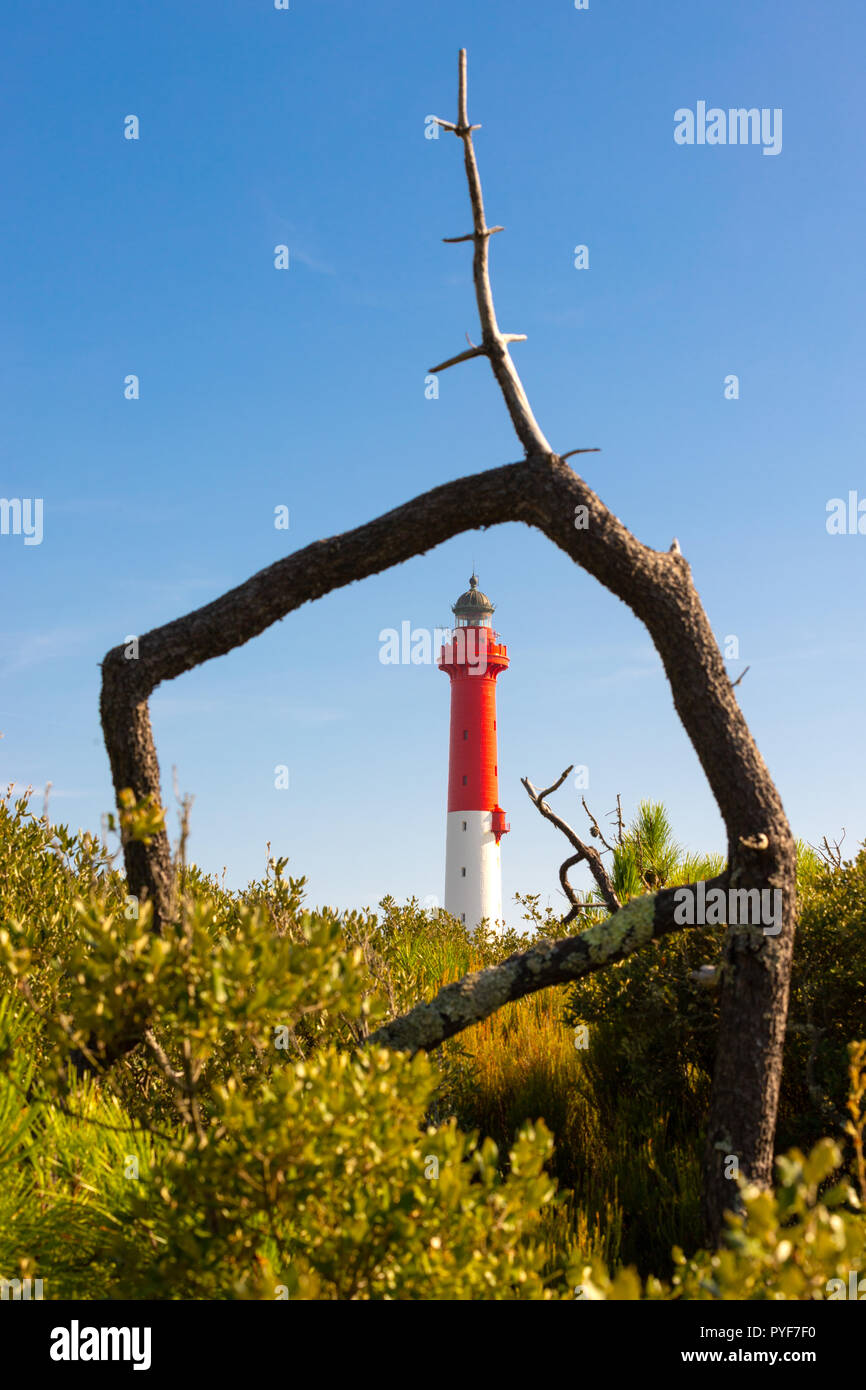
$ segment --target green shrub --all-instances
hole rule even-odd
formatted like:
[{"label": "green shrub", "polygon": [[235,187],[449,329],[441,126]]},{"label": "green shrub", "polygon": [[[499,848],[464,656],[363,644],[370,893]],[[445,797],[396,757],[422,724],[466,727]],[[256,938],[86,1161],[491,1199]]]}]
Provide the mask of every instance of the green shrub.
[{"label": "green shrub", "polygon": [[[568,1299],[579,1283],[590,1297],[812,1297],[862,1251],[862,1217],[843,1171],[830,1192],[818,1192],[844,1160],[836,1140],[854,1140],[849,1169],[864,1179],[862,1150],[863,1050],[852,1063],[852,1116],[808,1160],[794,1151],[782,1165],[777,1195],[747,1192],[724,1252],[668,1259],[671,1244],[694,1250],[698,1240],[696,1118],[705,1105],[715,999],[682,983],[683,966],[697,964],[687,933],[588,980],[572,999],[555,991],[519,1002],[427,1057],[411,1059],[364,1045],[376,1022],[433,993],[443,981],[506,956],[526,939],[468,934],[459,922],[385,899],[378,913],[304,909],[304,880],[287,877],[282,859],[242,893],[230,893],[196,868],[179,865],[178,919],[155,938],[103,844],[31,815],[25,798],[0,813],[0,1270],[44,1279],[48,1298]],[[800,987],[814,1027],[804,1064],[796,1033],[792,1065],[837,1108],[845,1104],[843,1028],[860,1031],[855,1001],[863,934],[863,856],[852,865],[814,872],[804,894],[805,973]],[[150,833],[158,808],[124,807],[126,833]],[[560,928],[529,898],[524,904],[532,935]],[[673,872],[658,854],[651,860],[644,837],[639,874]],[[589,1020],[589,1049],[574,1048],[576,1017]],[[684,1013],[670,1039],[671,1014]]]},{"label": "green shrub", "polygon": [[807,1157],[795,1148],[777,1159],[778,1185],[772,1192],[738,1179],[742,1212],[727,1215],[728,1227],[723,1247],[715,1252],[701,1251],[689,1260],[680,1249],[673,1250],[676,1271],[669,1286],[650,1278],[643,1289],[635,1269],[619,1271],[613,1278],[598,1260],[580,1270],[581,1295],[591,1299],[667,1298],[697,1300],[833,1300],[863,1297],[858,1291],[866,1262],[866,1222],[863,1215],[866,1187],[862,1165],[863,1135],[866,1116],[861,1103],[866,1092],[866,1041],[850,1045],[850,1117],[846,1129],[860,1158],[859,1193],[846,1177],[842,1148],[828,1137],[818,1142]]},{"label": "green shrub", "polygon": [[[392,991],[414,988],[400,974],[406,941],[421,932],[418,916],[386,907],[383,920],[301,910],[302,882],[285,881],[280,861],[240,899],[230,898],[194,869],[182,871],[179,921],[154,937],[147,909],[132,910],[104,852],[30,818],[23,802],[1,825],[18,873],[3,898],[0,962],[6,987],[0,1031],[0,1116],[7,1123],[0,1153],[0,1254],[7,1269],[44,1278],[50,1297],[265,1297],[368,1298],[545,1298],[540,1221],[555,1193],[544,1167],[552,1145],[544,1127],[523,1127],[503,1169],[494,1143],[460,1131],[453,1120],[434,1128],[425,1122],[440,1075],[432,1061],[354,1046],[386,1010],[378,976],[369,967],[378,948],[392,973]],[[70,1062],[82,1056],[94,1075],[79,1078]],[[452,928],[442,939],[456,950],[461,938]],[[440,969],[433,951],[427,964],[433,976]]]}]

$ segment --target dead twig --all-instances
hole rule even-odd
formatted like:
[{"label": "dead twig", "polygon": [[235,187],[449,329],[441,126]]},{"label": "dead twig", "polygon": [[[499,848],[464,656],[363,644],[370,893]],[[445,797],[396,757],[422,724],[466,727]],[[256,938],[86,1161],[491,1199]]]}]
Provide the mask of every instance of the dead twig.
[{"label": "dead twig", "polygon": [[562,886],[571,905],[571,910],[564,921],[571,921],[588,904],[581,904],[567,878],[567,870],[580,862],[586,862],[595,880],[606,906],[611,913],[619,911],[622,906],[597,850],[583,842],[571,826],[553,811],[545,799],[560,787],[573,769],[571,764],[554,784],[541,791],[537,790],[527,778],[520,779],[531,800],[543,817],[547,819],[563,833],[577,852],[560,867],[559,875]]}]

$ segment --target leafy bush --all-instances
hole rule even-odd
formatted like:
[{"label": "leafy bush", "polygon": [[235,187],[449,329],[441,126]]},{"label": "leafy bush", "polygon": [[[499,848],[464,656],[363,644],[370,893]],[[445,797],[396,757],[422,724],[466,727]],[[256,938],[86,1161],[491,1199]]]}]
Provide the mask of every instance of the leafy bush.
[{"label": "leafy bush", "polygon": [[[589,1024],[590,1043],[586,1061],[597,1103],[611,1122],[625,1094],[638,1094],[671,1115],[680,1134],[699,1129],[706,1111],[718,1028],[718,997],[716,989],[702,987],[695,977],[701,966],[719,962],[725,927],[704,927],[673,933],[614,966],[578,982],[571,992],[568,1022]],[[780,1107],[779,1143],[808,1149],[827,1129],[838,1130],[845,1104],[847,1042],[861,1030],[866,991],[866,848],[838,867],[820,865],[807,847],[800,846],[798,884],[801,908],[796,939]],[[694,878],[695,864],[687,862],[669,883]]]},{"label": "leafy bush", "polygon": [[[613,966],[580,980],[568,994],[556,990],[515,1004],[457,1041],[459,1080],[451,1086],[461,1124],[477,1127],[505,1149],[522,1121],[542,1117],[556,1138],[551,1172],[571,1191],[574,1232],[607,1260],[634,1264],[642,1272],[667,1270],[673,1245],[694,1248],[701,1237],[699,1188],[705,1118],[708,1107],[718,1028],[718,992],[695,979],[701,968],[718,962],[725,933],[723,925],[673,933]],[[866,950],[866,851],[853,862],[833,869],[801,843],[798,858],[798,883],[802,908],[795,954],[779,1121],[779,1146],[795,1145],[806,1151],[826,1132],[840,1136],[847,1085],[847,1041],[862,1029]],[[719,858],[683,854],[662,806],[643,802],[615,850],[612,877],[621,898],[716,874],[724,865]],[[536,934],[562,935],[562,927],[531,898],[523,900],[530,926]],[[575,1030],[586,1025],[586,1050],[574,1050]]]},{"label": "leafy bush", "polygon": [[739,1179],[742,1212],[727,1215],[728,1229],[723,1248],[715,1252],[702,1251],[689,1260],[679,1248],[674,1251],[676,1271],[670,1286],[651,1278],[643,1289],[634,1269],[620,1270],[613,1278],[598,1261],[581,1270],[581,1295],[591,1299],[678,1298],[695,1300],[833,1300],[859,1296],[856,1290],[866,1263],[866,1223],[863,1216],[866,1188],[862,1157],[866,1115],[861,1104],[866,1090],[866,1041],[850,1045],[850,1119],[845,1126],[859,1160],[859,1193],[844,1174],[842,1148],[828,1137],[818,1142],[807,1157],[796,1149],[777,1159],[778,1186],[771,1192]]},{"label": "leafy bush", "polygon": [[866,995],[866,846],[851,860],[835,865],[810,865],[800,876],[801,910],[796,939],[778,1131],[779,1146],[797,1145],[805,1150],[827,1131],[838,1135],[843,1124],[848,1077],[847,1042],[862,1033]]},{"label": "leafy bush", "polygon": [[[539,1227],[555,1189],[544,1169],[552,1144],[543,1126],[526,1126],[514,1142],[503,1177],[495,1144],[461,1132],[453,1120],[434,1128],[424,1120],[440,1077],[433,1062],[353,1045],[386,1010],[371,963],[377,948],[390,953],[391,991],[400,994],[400,951],[420,926],[412,910],[402,922],[389,904],[383,921],[301,911],[302,882],[285,881],[280,861],[241,900],[233,900],[195,870],[183,871],[180,920],[157,937],[150,930],[150,913],[130,906],[103,850],[34,820],[23,801],[3,822],[5,851],[18,867],[3,903],[0,961],[7,990],[0,1022],[0,1117],[7,1121],[0,1157],[0,1258],[5,1269],[45,1278],[50,1297],[266,1297],[367,1298],[546,1298]],[[84,1060],[90,1075],[77,1076],[74,1059]]]},{"label": "leafy bush", "polygon": [[[566,995],[551,991],[515,1004],[427,1057],[412,1059],[365,1045],[376,1024],[454,977],[525,946],[525,937],[469,936],[461,923],[386,899],[378,913],[304,909],[304,880],[285,877],[286,860],[271,861],[264,879],[233,895],[194,867],[178,866],[178,919],[154,937],[147,908],[136,905],[104,844],[31,815],[25,798],[0,809],[0,1267],[5,1277],[40,1277],[49,1298],[569,1299],[579,1283],[590,1297],[705,1297],[812,1297],[862,1250],[862,1219],[844,1173],[820,1199],[817,1190],[843,1159],[834,1139],[810,1155],[790,1154],[776,1196],[746,1192],[725,1252],[676,1258],[668,1284],[644,1277],[648,1267],[663,1273],[671,1244],[697,1245],[698,1156],[684,1119],[704,1104],[703,1037],[678,1034],[686,1059],[661,1058],[683,1086],[647,1074],[652,1096],[634,1088],[646,1057],[636,1046],[607,1057],[598,1039],[628,1016],[660,1034],[677,989],[666,961],[648,951],[628,997],[622,966],[601,974],[587,1051],[577,1045]],[[843,1027],[857,1024],[838,950],[822,957],[821,931],[845,914],[847,944],[862,940],[862,861],[816,876],[807,901],[816,945],[813,968],[837,973],[832,986]],[[806,1059],[838,1100],[838,1032],[817,1008],[821,979],[807,981],[824,1051]],[[863,1054],[852,1072],[851,1169],[862,1181]],[[125,806],[125,833],[149,834],[156,810]],[[530,933],[550,932],[553,922],[527,899]],[[695,1004],[712,1028],[712,997],[698,995]]]}]

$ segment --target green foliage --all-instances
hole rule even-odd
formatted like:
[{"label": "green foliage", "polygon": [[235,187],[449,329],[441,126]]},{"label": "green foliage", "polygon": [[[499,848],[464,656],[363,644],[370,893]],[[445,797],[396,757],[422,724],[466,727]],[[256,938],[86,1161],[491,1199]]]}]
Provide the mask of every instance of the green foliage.
[{"label": "green foliage", "polygon": [[131,840],[150,845],[154,836],[165,830],[165,812],[151,793],[141,800],[137,800],[131,788],[125,788],[118,794],[118,811],[117,822],[112,812],[107,817],[108,828],[113,831],[119,826],[124,841]]},{"label": "green foliage", "polygon": [[674,1289],[686,1298],[826,1299],[833,1291],[829,1281],[840,1279],[847,1288],[849,1271],[862,1269],[864,1252],[864,1225],[855,1191],[843,1177],[819,1198],[820,1185],[841,1168],[843,1158],[839,1146],[825,1138],[806,1157],[796,1148],[777,1160],[779,1183],[775,1192],[763,1191],[753,1185],[742,1185],[743,1214],[729,1217],[730,1227],[725,1250],[688,1261],[678,1251],[676,1257],[681,1268],[674,1280]]},{"label": "green foliage", "polygon": [[[631,1132],[642,1132],[641,1109],[651,1131],[659,1115],[668,1117],[667,1144],[699,1145],[708,1101],[718,1029],[718,990],[704,987],[696,977],[701,966],[718,964],[725,932],[724,926],[674,932],[613,966],[577,982],[571,993],[566,1018],[569,1024],[587,1023],[590,1035],[585,1065],[595,1103],[609,1127],[626,1111]],[[798,844],[798,889],[801,910],[795,950],[778,1131],[779,1145],[808,1149],[827,1131],[840,1135],[847,1088],[847,1043],[861,1030],[866,981],[866,849],[839,867],[828,866],[806,845]],[[638,891],[690,881],[719,872],[722,863],[676,854],[667,819],[659,808],[644,803],[624,839],[619,886],[634,882]]]},{"label": "green foliage", "polygon": [[643,1287],[635,1269],[619,1269],[613,1277],[598,1258],[584,1265],[579,1274],[580,1295],[589,1299],[788,1300],[834,1300],[860,1296],[857,1288],[866,1262],[866,1223],[863,1216],[866,1186],[862,1165],[864,1129],[866,1125],[866,1041],[849,1046],[850,1117],[847,1128],[859,1160],[859,1193],[845,1175],[841,1147],[828,1137],[818,1141],[807,1157],[796,1148],[777,1159],[778,1184],[771,1192],[738,1178],[740,1211],[727,1213],[728,1229],[720,1251],[701,1251],[690,1259],[678,1248],[673,1251],[675,1272],[669,1285],[651,1277]]},{"label": "green foliage", "polygon": [[499,1173],[497,1148],[489,1141],[479,1146],[452,1123],[426,1130],[420,1125],[437,1077],[429,1061],[371,1049],[353,1055],[327,1046],[307,1062],[288,1062],[257,1095],[231,1082],[217,1091],[218,1141],[174,1151],[158,1178],[156,1211],[151,1194],[141,1194],[138,1219],[153,1232],[160,1248],[137,1273],[138,1287],[156,1298],[167,1287],[178,1297],[224,1296],[228,1280],[234,1295],[273,1298],[281,1285],[290,1297],[341,1298],[540,1298],[546,1296],[540,1273],[544,1253],[532,1235],[555,1189],[542,1168],[551,1143],[543,1128],[524,1130],[513,1147],[507,1179]]},{"label": "green foliage", "polygon": [[827,1132],[839,1135],[843,1127],[848,1085],[847,1042],[862,1033],[866,992],[866,848],[862,848],[852,860],[835,865],[807,862],[805,874],[800,857],[800,913],[795,948],[778,1133],[780,1146],[797,1145],[805,1150]]},{"label": "green foliage", "polygon": [[[529,999],[459,1039],[458,1116],[505,1147],[523,1119],[543,1117],[556,1138],[551,1171],[570,1192],[575,1238],[585,1243],[584,1231],[594,1232],[592,1246],[606,1261],[633,1264],[643,1273],[668,1271],[672,1246],[694,1249],[701,1237],[699,1188],[703,1138],[718,1031],[718,992],[696,978],[701,967],[719,961],[725,927],[673,933],[613,966],[580,980],[547,1019]],[[866,857],[832,870],[806,845],[798,844],[798,880],[803,908],[795,957],[779,1126],[780,1146],[796,1145],[807,1151],[827,1130],[840,1137],[844,1120],[848,1039],[861,1031],[866,955]],[[613,875],[621,898],[714,875],[724,867],[720,857],[687,855],[678,847],[663,807],[643,802],[616,850]],[[563,934],[534,898],[526,898],[525,915],[536,934]],[[571,1051],[573,1030],[583,1024],[587,1029],[587,1050]],[[823,998],[817,1032],[803,1030]]]},{"label": "green foliage", "polygon": [[[355,1298],[547,1298],[540,1225],[555,1192],[545,1168],[552,1146],[544,1126],[523,1126],[503,1167],[495,1144],[459,1130],[453,1119],[434,1128],[426,1119],[440,1075],[433,1062],[355,1046],[384,1014],[388,995],[412,1000],[426,969],[431,989],[470,947],[463,929],[444,921],[438,942],[409,978],[410,947],[430,926],[412,905],[404,914],[386,902],[383,917],[302,911],[303,882],[284,879],[285,860],[271,864],[265,879],[234,898],[193,868],[180,871],[179,919],[155,937],[148,912],[127,899],[105,851],[31,817],[24,800],[3,819],[3,855],[17,867],[3,896],[0,959],[6,991],[0,1016],[0,1269],[45,1278],[49,1297],[278,1297]],[[82,1058],[92,1074],[75,1074]]]},{"label": "green foliage", "polygon": [[825,1300],[849,1297],[852,1272],[857,1282],[866,1256],[866,1229],[854,1189],[843,1179],[819,1196],[821,1184],[840,1168],[843,1155],[831,1139],[823,1139],[805,1156],[797,1149],[777,1161],[779,1181],[774,1192],[740,1182],[742,1213],[729,1216],[729,1227],[723,1247],[716,1252],[701,1251],[689,1260],[679,1248],[673,1252],[676,1270],[669,1284],[650,1277],[643,1286],[634,1268],[622,1269],[612,1276],[599,1260],[583,1266],[578,1281],[582,1297],[595,1300],[676,1299],[699,1300]]},{"label": "green foliage", "polygon": [[[674,1243],[694,1248],[700,1239],[700,1156],[693,1134],[683,1132],[667,1109],[620,1084],[616,1071],[599,1070],[591,1026],[586,1033],[566,1020],[568,997],[561,991],[549,990],[511,1004],[446,1045],[443,1057],[444,1078],[440,1094],[443,1110],[454,1112],[463,1128],[476,1127],[505,1151],[524,1120],[542,1118],[554,1135],[555,1147],[548,1167],[566,1196],[562,1214],[548,1235],[561,1263],[571,1245],[613,1264],[623,1261],[649,1269],[666,1267]],[[706,1089],[703,1076],[692,1071],[682,1077],[688,1097],[677,1096],[677,1116],[684,1104],[698,1105],[691,1088]]]},{"label": "green foliage", "polygon": [[[385,899],[377,913],[305,909],[303,879],[287,876],[285,859],[271,861],[264,878],[233,894],[193,866],[178,866],[178,918],[155,937],[148,909],[132,900],[105,844],[33,816],[24,797],[0,813],[0,1274],[43,1278],[48,1298],[569,1299],[578,1284],[586,1297],[811,1297],[862,1250],[862,1216],[843,1170],[830,1193],[818,1191],[845,1161],[863,1185],[864,1046],[852,1055],[849,1108],[817,1156],[788,1155],[776,1195],[747,1192],[723,1253],[668,1257],[672,1244],[694,1250],[698,1242],[698,1130],[706,1102],[715,999],[683,978],[706,954],[689,955],[687,932],[593,977],[571,997],[553,991],[519,1002],[426,1057],[412,1059],[364,1045],[378,1022],[433,994],[442,983],[526,947],[527,937],[468,934],[463,924]],[[821,1043],[806,1059],[823,1096],[844,1107],[842,1028],[858,1031],[848,964],[862,948],[866,872],[861,859],[833,871],[812,863],[804,896],[807,973],[802,989]],[[626,837],[620,863],[645,886],[695,869],[674,855],[670,827],[658,808],[643,807]],[[128,804],[123,834],[153,834],[156,808]],[[530,938],[563,929],[529,897],[523,903]],[[576,1044],[576,1023],[589,1021],[588,1048]],[[832,922],[837,950],[823,943]],[[824,975],[831,999],[821,1012]]]},{"label": "green foliage", "polygon": [[[587,1024],[590,1044],[585,1057],[585,1072],[603,1124],[614,1129],[623,1118],[629,1131],[666,1138],[667,1146],[690,1145],[706,1111],[718,1023],[716,992],[697,987],[694,976],[701,966],[719,959],[725,928],[706,928],[669,934],[615,965],[579,981],[571,992],[566,1018],[571,1025]],[[643,801],[614,853],[613,880],[622,899],[716,874],[724,867],[720,858],[685,855],[675,840],[663,806]]]},{"label": "green foliage", "polygon": [[73,937],[70,928],[74,904],[85,895],[97,894],[102,903],[119,907],[124,901],[126,890],[121,876],[111,871],[111,859],[105,847],[87,832],[70,833],[66,827],[52,827],[29,811],[29,799],[25,794],[13,803],[0,799],[0,891],[1,922],[27,932],[33,971],[39,979],[52,970],[52,961],[66,951]]},{"label": "green foliage", "polygon": [[675,839],[667,811],[661,803],[641,801],[630,825],[623,833],[621,842],[614,846],[612,879],[618,895],[623,903],[632,897],[673,885],[711,877],[722,871],[725,862],[721,856],[702,856],[686,854]]}]

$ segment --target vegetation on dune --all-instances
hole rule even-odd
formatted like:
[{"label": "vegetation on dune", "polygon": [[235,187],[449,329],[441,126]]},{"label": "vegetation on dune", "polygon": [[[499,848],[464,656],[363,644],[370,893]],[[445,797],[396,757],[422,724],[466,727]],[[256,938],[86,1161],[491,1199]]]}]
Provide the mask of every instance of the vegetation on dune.
[{"label": "vegetation on dune", "polygon": [[[231,893],[194,867],[179,866],[178,920],[156,936],[102,843],[32,815],[26,797],[0,806],[0,1275],[42,1277],[46,1298],[322,1298],[326,1299],[825,1298],[863,1264],[865,1184],[862,1149],[866,1045],[848,1046],[862,1031],[866,949],[866,851],[834,867],[804,849],[800,863],[801,912],[781,1104],[779,1180],[775,1194],[746,1188],[720,1253],[698,1251],[700,1154],[717,1025],[717,995],[692,977],[719,956],[723,929],[683,930],[565,990],[550,990],[515,1002],[429,1056],[411,1058],[364,1045],[376,1025],[452,980],[526,945],[525,936],[468,935],[461,923],[386,899],[375,914],[305,910],[303,879],[287,876],[283,859],[242,893]],[[679,852],[662,807],[643,805],[617,848],[613,872],[622,898],[716,870]],[[563,934],[553,914],[524,900],[529,935]],[[124,833],[147,836],[154,822],[129,807]]]}]

